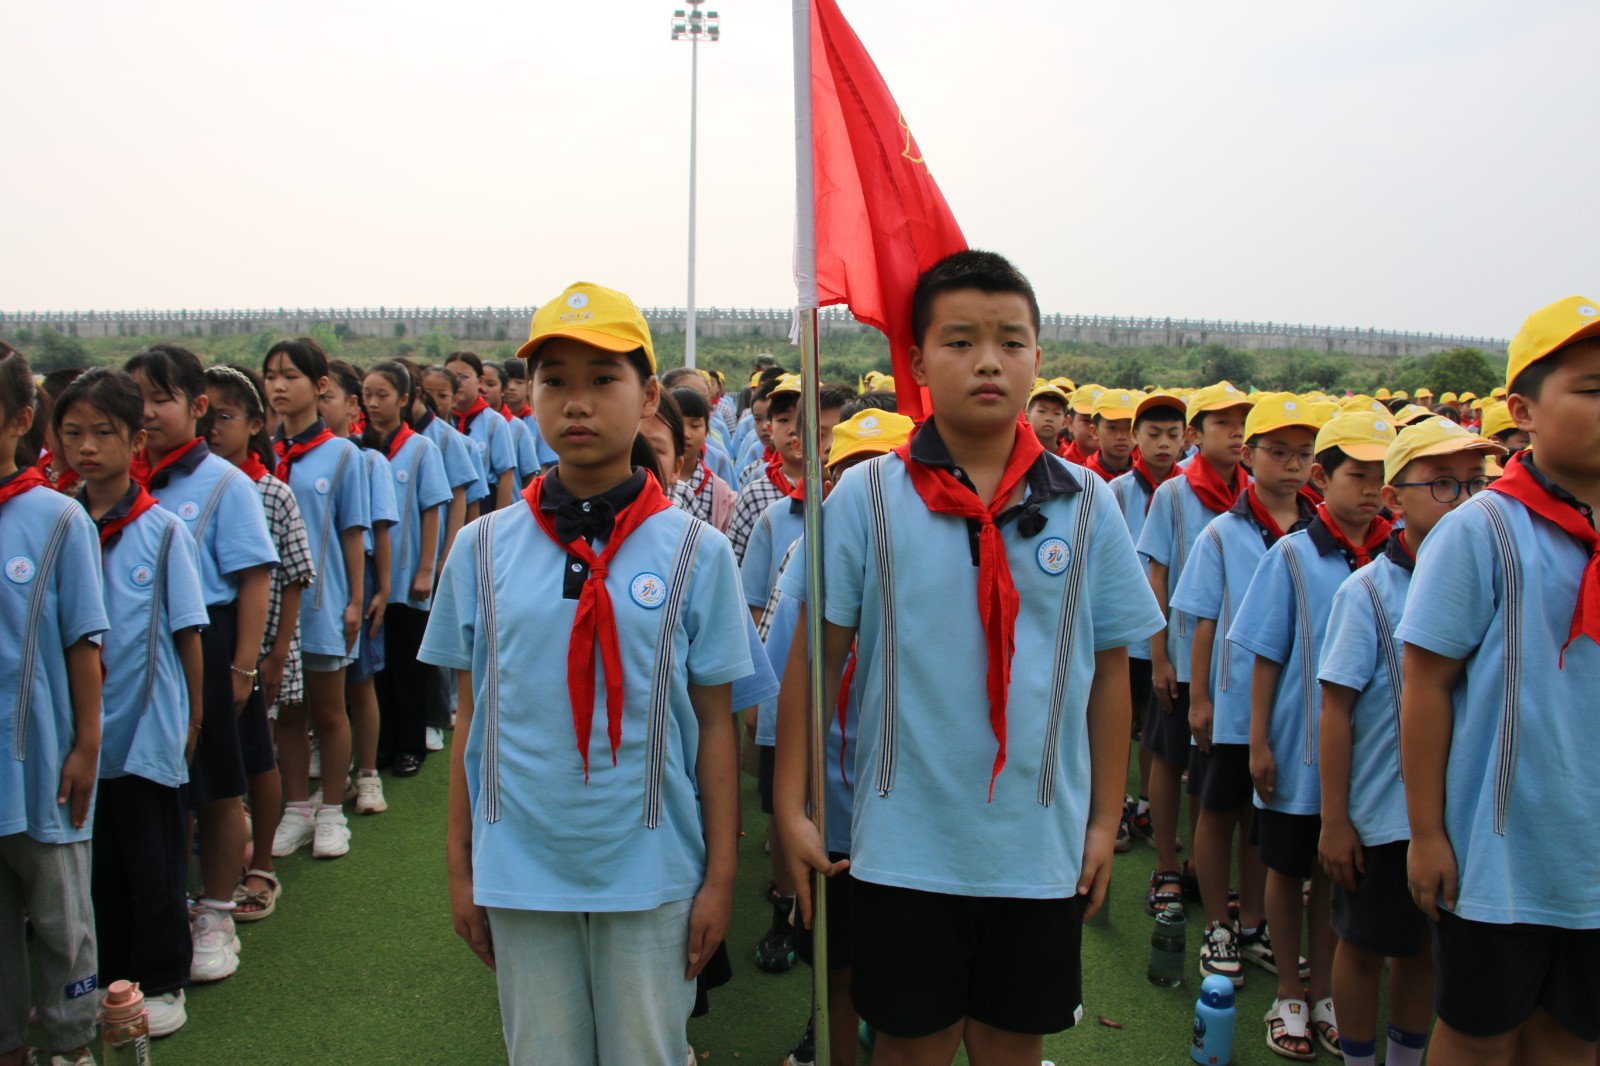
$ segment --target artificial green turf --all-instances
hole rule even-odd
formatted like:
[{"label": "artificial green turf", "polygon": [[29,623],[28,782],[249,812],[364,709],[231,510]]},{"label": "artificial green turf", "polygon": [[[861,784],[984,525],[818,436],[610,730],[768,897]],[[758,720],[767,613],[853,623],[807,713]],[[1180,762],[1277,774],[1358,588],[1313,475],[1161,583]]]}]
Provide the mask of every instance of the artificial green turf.
[{"label": "artificial green turf", "polygon": [[[273,918],[239,926],[243,946],[240,972],[228,980],[189,989],[187,1027],[154,1045],[151,1059],[160,1066],[214,1066],[221,1063],[491,1063],[504,1060],[493,976],[456,937],[450,924],[443,858],[447,765],[442,755],[430,759],[418,777],[384,782],[392,809],[384,815],[352,819],[351,854],[334,861],[311,860],[308,849],[278,863],[286,891]],[[1143,895],[1155,853],[1141,844],[1116,859],[1109,927],[1086,927],[1083,934],[1084,1016],[1078,1029],[1045,1039],[1046,1056],[1058,1063],[1186,1063],[1192,1008],[1198,989],[1198,944],[1203,918],[1190,908],[1189,963],[1181,988],[1155,988],[1145,978],[1151,922],[1143,913]],[[762,891],[769,875],[754,780],[744,777],[745,826],[730,939],[735,981],[711,995],[711,1014],[690,1022],[689,1038],[703,1062],[778,1065],[804,1026],[810,999],[810,971],[802,967],[780,976],[761,973],[752,962],[753,949],[771,918]],[[1264,1046],[1262,1016],[1271,1002],[1274,978],[1249,966],[1239,1002],[1234,1063],[1280,1063]],[[1124,1026],[1115,1030],[1097,1023],[1099,1015]]]}]

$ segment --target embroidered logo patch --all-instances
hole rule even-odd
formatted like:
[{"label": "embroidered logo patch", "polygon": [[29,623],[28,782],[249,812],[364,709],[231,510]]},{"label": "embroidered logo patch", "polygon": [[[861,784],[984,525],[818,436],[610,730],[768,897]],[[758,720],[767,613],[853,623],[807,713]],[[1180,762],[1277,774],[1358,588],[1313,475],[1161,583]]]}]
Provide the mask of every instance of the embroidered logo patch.
[{"label": "embroidered logo patch", "polygon": [[98,986],[97,975],[91,975],[80,980],[67,984],[64,989],[64,995],[67,1000],[76,999],[94,992]]},{"label": "embroidered logo patch", "polygon": [[177,513],[183,520],[192,522],[199,516],[199,508],[197,504],[191,501],[186,501],[178,506]]},{"label": "embroidered logo patch", "polygon": [[480,453],[485,453],[488,445],[486,441],[477,441],[475,442]]},{"label": "embroidered logo patch", "polygon": [[147,564],[142,563],[131,569],[129,577],[134,585],[141,588],[147,587],[152,583],[154,574],[152,568]]},{"label": "embroidered logo patch", "polygon": [[1600,309],[1588,304],[1584,304],[1577,307],[1577,313],[1583,317],[1592,318],[1600,314]]},{"label": "embroidered logo patch", "polygon": [[6,577],[15,584],[26,584],[32,580],[36,571],[35,562],[26,556],[14,556],[6,561],[5,566]]},{"label": "embroidered logo patch", "polygon": [[394,475],[397,482],[403,484],[409,481],[409,471],[404,469],[394,471]]},{"label": "embroidered logo patch", "polygon": [[314,487],[319,494],[328,494],[330,490],[330,481],[326,478],[318,478],[314,483]]},{"label": "embroidered logo patch", "polygon": [[584,308],[588,302],[588,296],[582,292],[575,292],[569,296],[566,302],[568,307],[575,310]]},{"label": "embroidered logo patch", "polygon": [[630,595],[634,602],[643,607],[653,609],[660,607],[665,600],[667,592],[667,583],[660,575],[647,571],[636,575],[629,584]]},{"label": "embroidered logo patch", "polygon": [[1070,562],[1070,548],[1064,540],[1058,537],[1050,537],[1041,542],[1037,548],[1036,557],[1039,567],[1047,574],[1058,575],[1064,572]]},{"label": "embroidered logo patch", "polygon": [[864,439],[878,436],[881,432],[879,419],[871,414],[860,419],[858,423],[858,435]]}]

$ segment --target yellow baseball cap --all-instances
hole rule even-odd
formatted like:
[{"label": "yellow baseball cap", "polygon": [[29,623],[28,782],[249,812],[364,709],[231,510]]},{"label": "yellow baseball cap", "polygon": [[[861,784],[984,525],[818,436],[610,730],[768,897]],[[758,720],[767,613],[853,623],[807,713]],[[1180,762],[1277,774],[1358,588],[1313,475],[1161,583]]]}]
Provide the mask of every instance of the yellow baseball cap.
[{"label": "yellow baseball cap", "polygon": [[832,467],[854,456],[885,454],[909,440],[915,424],[909,417],[893,412],[875,409],[864,409],[834,427],[831,446],[826,465]]},{"label": "yellow baseball cap", "polygon": [[1492,399],[1504,399],[1507,394],[1508,390],[1506,386],[1497,386],[1492,390],[1490,395]]},{"label": "yellow baseball cap", "polygon": [[1141,392],[1128,390],[1108,389],[1101,393],[1095,402],[1092,414],[1108,420],[1133,419],[1140,403],[1147,397]]},{"label": "yellow baseball cap", "polygon": [[1318,431],[1314,447],[1317,454],[1335,446],[1357,461],[1384,461],[1390,445],[1396,440],[1396,431],[1392,420],[1387,414],[1376,416],[1370,413],[1345,413],[1338,414]]},{"label": "yellow baseball cap", "polygon": [[1103,386],[1091,383],[1083,385],[1071,393],[1069,400],[1069,405],[1075,412],[1086,413],[1092,413],[1094,404],[1102,392],[1106,391]]},{"label": "yellow baseball cap", "polygon": [[1433,417],[1433,413],[1425,407],[1414,404],[1406,404],[1393,415],[1393,420],[1401,425],[1410,425],[1421,419]]},{"label": "yellow baseball cap", "polygon": [[1322,400],[1311,403],[1312,415],[1318,427],[1325,424],[1339,413],[1338,405],[1334,402],[1329,400]]},{"label": "yellow baseball cap", "polygon": [[1409,393],[1405,390],[1395,390],[1390,397],[1391,400],[1405,400],[1409,401],[1411,398]]},{"label": "yellow baseball cap", "polygon": [[1390,390],[1386,388],[1379,388],[1375,394],[1375,398],[1379,400],[1388,400],[1392,398],[1391,395]]},{"label": "yellow baseball cap", "polygon": [[1509,406],[1501,402],[1492,402],[1485,405],[1482,410],[1481,433],[1487,437],[1494,437],[1504,432],[1514,430],[1518,428],[1509,413]]},{"label": "yellow baseball cap", "polygon": [[1167,407],[1178,411],[1181,416],[1187,417],[1187,404],[1182,397],[1171,391],[1156,391],[1145,394],[1136,407],[1134,416],[1136,419],[1147,411],[1155,407]]},{"label": "yellow baseball cap", "polygon": [[1458,396],[1459,402],[1465,404],[1477,400],[1478,398],[1476,393],[1469,391],[1464,391]]},{"label": "yellow baseball cap", "polygon": [[1062,376],[1050,379],[1050,383],[1062,390],[1064,394],[1069,394],[1076,390],[1076,385],[1069,377]]},{"label": "yellow baseball cap", "polygon": [[1058,400],[1065,406],[1070,404],[1070,399],[1067,393],[1053,382],[1042,378],[1037,378],[1027,398],[1027,404],[1030,404],[1040,397],[1046,397]]},{"label": "yellow baseball cap", "polygon": [[1581,296],[1569,296],[1530,314],[1508,347],[1507,387],[1529,366],[1569,345],[1588,338],[1600,336],[1600,302]]},{"label": "yellow baseball cap", "polygon": [[1430,389],[1423,387],[1416,390],[1415,397],[1419,400],[1426,398],[1429,399],[1433,398],[1433,393]]},{"label": "yellow baseball cap", "polygon": [[873,391],[882,392],[894,392],[896,387],[894,376],[887,374],[882,374],[878,379]]},{"label": "yellow baseball cap", "polygon": [[1188,396],[1186,413],[1187,421],[1192,422],[1201,413],[1226,409],[1239,406],[1250,406],[1252,402],[1250,397],[1230,383],[1224,381],[1195,390]]},{"label": "yellow baseball cap", "polygon": [[1459,402],[1459,398],[1456,392],[1446,392],[1438,398],[1441,404],[1455,404]]},{"label": "yellow baseball cap", "polygon": [[1466,452],[1481,452],[1487,455],[1501,455],[1505,451],[1499,444],[1472,433],[1448,418],[1432,418],[1403,428],[1390,445],[1384,458],[1386,483],[1392,483],[1408,464],[1417,459]]},{"label": "yellow baseball cap", "polygon": [[1248,441],[1259,435],[1294,426],[1300,426],[1317,431],[1322,423],[1316,419],[1313,406],[1291,393],[1259,393],[1245,423],[1244,439]]},{"label": "yellow baseball cap", "polygon": [[656,363],[649,327],[641,312],[626,294],[588,282],[576,282],[566,288],[559,296],[538,307],[531,319],[529,338],[517,351],[517,357],[532,361],[542,343],[554,337],[567,337],[608,352],[623,354],[642,350],[651,373],[655,373]]},{"label": "yellow baseball cap", "polygon": [[1377,398],[1363,395],[1358,395],[1346,398],[1338,404],[1341,413],[1373,413],[1387,416],[1389,412],[1387,406]]},{"label": "yellow baseball cap", "polygon": [[769,396],[789,392],[798,393],[802,392],[802,379],[800,374],[786,373],[779,377],[769,392]]}]

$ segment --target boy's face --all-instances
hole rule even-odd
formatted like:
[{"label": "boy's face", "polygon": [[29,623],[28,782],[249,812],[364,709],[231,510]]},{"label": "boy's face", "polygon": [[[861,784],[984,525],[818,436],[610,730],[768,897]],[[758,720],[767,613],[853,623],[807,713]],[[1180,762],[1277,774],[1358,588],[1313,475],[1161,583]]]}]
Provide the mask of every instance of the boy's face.
[{"label": "boy's face", "polygon": [[770,408],[770,398],[764,398],[753,402],[750,408],[757,433],[764,445],[770,445],[772,441],[771,428],[767,415]]},{"label": "boy's face", "polygon": [[783,410],[769,419],[771,445],[776,449],[786,465],[795,464],[801,461],[801,444],[797,431],[798,406]]},{"label": "boy's face", "polygon": [[[1404,518],[1413,547],[1432,530],[1442,517],[1467,500],[1475,479],[1486,478],[1486,461],[1481,453],[1463,452],[1450,455],[1420,458],[1407,465],[1390,485],[1384,486],[1381,493],[1382,502],[1399,518]],[[1431,484],[1442,479],[1439,495],[1448,496],[1459,488],[1459,494],[1444,502],[1437,499]],[[1450,479],[1464,483],[1458,487]]]},{"label": "boy's face", "polygon": [[685,439],[685,463],[686,469],[690,464],[699,465],[707,432],[706,418],[686,417],[683,420]]},{"label": "boy's face", "polygon": [[1042,445],[1048,450],[1055,450],[1058,435],[1064,427],[1066,416],[1065,406],[1051,397],[1041,396],[1030,403],[1025,413],[1029,423]]},{"label": "boy's face", "polygon": [[1198,432],[1200,453],[1215,467],[1221,468],[1235,466],[1242,458],[1243,442],[1243,431],[1249,408],[1244,405],[1203,413],[1203,423]]},{"label": "boy's face", "polygon": [[507,376],[504,381],[503,396],[504,402],[515,411],[520,409],[527,403],[527,380]]},{"label": "boy's face", "polygon": [[1131,419],[1101,419],[1098,429],[1099,451],[1116,467],[1120,468],[1129,462],[1134,445]]},{"label": "boy's face", "polygon": [[1254,445],[1248,449],[1255,481],[1259,489],[1268,489],[1271,495],[1292,495],[1306,485],[1311,475],[1315,455],[1314,451],[1315,433],[1308,427],[1285,427],[1260,436]]},{"label": "boy's face", "polygon": [[1099,450],[1101,445],[1098,431],[1093,420],[1092,415],[1080,412],[1074,412],[1071,424],[1071,431],[1075,442],[1081,452],[1088,456]]},{"label": "boy's face", "polygon": [[913,381],[929,390],[931,405],[941,424],[969,434],[999,434],[1014,425],[1037,375],[1040,353],[1029,304],[1023,296],[1013,293],[985,293],[971,288],[941,293],[932,300],[930,322],[922,338],[909,350]]},{"label": "boy's face", "polygon": [[1587,478],[1600,477],[1600,339],[1582,341],[1546,358],[1559,360],[1558,365],[1546,378],[1537,400],[1516,393],[1508,397],[1509,411],[1518,428],[1528,432],[1540,464],[1566,475]]},{"label": "boy's face", "polygon": [[1312,464],[1312,475],[1335,519],[1344,526],[1358,529],[1365,528],[1382,508],[1381,490],[1384,476],[1382,461],[1363,461],[1347,458],[1331,475],[1319,464]]},{"label": "boy's face", "polygon": [[1519,429],[1502,435],[1502,442],[1512,454],[1524,450],[1530,446],[1532,438],[1527,431]]},{"label": "boy's face", "polygon": [[553,337],[539,348],[534,366],[534,413],[544,438],[565,466],[590,469],[625,461],[643,419],[653,418],[659,399],[659,384],[653,376],[646,381],[624,355],[608,352],[566,337]]},{"label": "boy's face", "polygon": [[120,480],[126,477],[133,455],[144,446],[145,431],[141,429],[131,434],[128,427],[97,408],[81,402],[75,404],[66,411],[59,428],[59,439],[68,464],[86,483],[94,484]]},{"label": "boy's face", "polygon": [[1180,418],[1169,421],[1144,420],[1135,433],[1135,440],[1145,463],[1158,476],[1163,475],[1172,467],[1183,447],[1185,426]]},{"label": "boy's face", "polygon": [[819,411],[819,437],[818,444],[819,454],[823,457],[824,461],[831,450],[834,429],[840,421],[841,408],[824,408]]}]

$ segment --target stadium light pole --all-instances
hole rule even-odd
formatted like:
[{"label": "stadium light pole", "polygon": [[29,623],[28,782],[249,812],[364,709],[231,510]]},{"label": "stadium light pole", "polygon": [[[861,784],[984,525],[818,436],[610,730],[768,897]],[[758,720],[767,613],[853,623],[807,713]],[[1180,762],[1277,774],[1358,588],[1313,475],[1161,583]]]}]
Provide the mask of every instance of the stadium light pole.
[{"label": "stadium light pole", "polygon": [[673,10],[672,41],[688,40],[691,44],[691,80],[687,298],[685,336],[685,365],[692,368],[696,365],[695,248],[696,238],[696,163],[698,44],[702,41],[713,44],[720,36],[719,16],[716,11],[701,11],[701,6],[707,0],[687,0],[689,8]]}]

